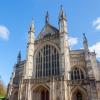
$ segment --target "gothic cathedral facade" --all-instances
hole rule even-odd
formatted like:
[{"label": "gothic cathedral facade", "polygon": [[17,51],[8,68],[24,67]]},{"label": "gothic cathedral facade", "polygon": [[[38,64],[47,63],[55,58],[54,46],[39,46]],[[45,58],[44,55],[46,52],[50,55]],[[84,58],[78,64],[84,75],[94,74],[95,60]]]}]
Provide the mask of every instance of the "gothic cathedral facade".
[{"label": "gothic cathedral facade", "polygon": [[88,42],[86,37],[84,33],[83,36],[83,49],[77,50],[70,50],[68,43],[67,19],[64,12],[63,8],[61,7],[59,15],[59,28],[56,28],[49,23],[49,17],[48,13],[46,14],[45,23],[44,27],[43,28],[39,34],[37,39],[36,40],[34,35],[35,31],[34,24],[33,20],[32,23],[29,28],[28,34],[27,51],[26,60],[21,60],[21,53],[19,52],[17,59],[17,64],[14,65],[14,70],[10,79],[8,86],[7,94],[7,98],[10,100],[100,100],[100,63],[96,61],[96,56],[95,52],[90,52],[88,46]]}]

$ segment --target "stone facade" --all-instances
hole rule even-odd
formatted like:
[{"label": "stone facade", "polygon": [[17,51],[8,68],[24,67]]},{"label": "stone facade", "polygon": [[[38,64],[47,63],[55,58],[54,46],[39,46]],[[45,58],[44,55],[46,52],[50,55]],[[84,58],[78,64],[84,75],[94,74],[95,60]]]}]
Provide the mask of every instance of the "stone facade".
[{"label": "stone facade", "polygon": [[61,8],[59,15],[59,29],[56,28],[52,26],[49,22],[49,17],[48,12],[45,19],[45,25],[39,35],[37,39],[35,39],[34,32],[35,34],[34,24],[33,20],[32,23],[29,29],[28,35],[27,50],[27,55],[26,60],[22,61],[21,58],[21,53],[18,54],[17,60],[17,64],[14,65],[14,70],[11,77],[8,87],[7,96],[9,100],[100,100],[100,63],[96,61],[96,56],[95,52],[90,52],[88,48],[88,42],[86,37],[84,33],[83,36],[83,47],[85,48],[78,50],[69,50],[68,39],[67,20],[62,7]]}]

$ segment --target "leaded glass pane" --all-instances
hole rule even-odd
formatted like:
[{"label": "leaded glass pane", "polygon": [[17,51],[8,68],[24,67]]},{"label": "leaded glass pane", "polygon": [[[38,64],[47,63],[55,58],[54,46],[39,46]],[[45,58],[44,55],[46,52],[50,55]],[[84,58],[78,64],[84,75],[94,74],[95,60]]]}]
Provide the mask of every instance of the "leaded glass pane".
[{"label": "leaded glass pane", "polygon": [[58,52],[55,47],[54,47],[50,45],[45,45],[38,53],[36,57],[36,77],[41,77],[54,76],[59,75],[59,56]]}]

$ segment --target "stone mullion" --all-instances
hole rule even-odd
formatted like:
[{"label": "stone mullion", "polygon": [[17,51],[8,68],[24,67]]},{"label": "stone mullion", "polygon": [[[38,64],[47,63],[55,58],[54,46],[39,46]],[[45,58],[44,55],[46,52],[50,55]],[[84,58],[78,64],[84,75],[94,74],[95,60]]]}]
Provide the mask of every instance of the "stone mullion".
[{"label": "stone mullion", "polygon": [[55,89],[55,81],[53,77],[53,92],[52,90],[53,94],[53,98],[51,99],[55,100],[55,94],[56,96]]},{"label": "stone mullion", "polygon": [[55,76],[56,74],[56,51],[55,54],[55,60],[54,58],[55,64]]},{"label": "stone mullion", "polygon": [[39,58],[39,78],[40,76],[40,63],[41,59],[40,61],[40,55]]},{"label": "stone mullion", "polygon": [[[38,66],[39,66],[39,61],[38,61],[38,63],[37,63],[37,78],[38,78]],[[39,59],[38,59],[39,60]]]},{"label": "stone mullion", "polygon": [[41,69],[41,76],[39,77],[42,77],[42,54],[41,56],[41,63],[40,61]]},{"label": "stone mullion", "polygon": [[25,87],[26,87],[25,91],[26,91],[25,95],[26,93],[25,100],[28,100],[28,85],[27,83]]},{"label": "stone mullion", "polygon": [[[55,74],[55,66],[56,68],[55,63],[55,51],[53,57],[54,69],[54,76]],[[53,50],[54,52],[54,47]]]},{"label": "stone mullion", "polygon": [[50,70],[49,72],[50,68],[50,49],[48,45],[48,76],[50,76]]},{"label": "stone mullion", "polygon": [[37,56],[37,62],[36,67],[37,79],[38,77],[38,58]]},{"label": "stone mullion", "polygon": [[42,75],[42,57],[40,53],[40,78]]},{"label": "stone mullion", "polygon": [[37,58],[36,69],[36,77],[38,77],[38,56]]},{"label": "stone mullion", "polygon": [[20,85],[22,85],[20,81],[20,83],[18,93],[18,100],[21,100],[22,93],[21,95],[22,90],[22,86]]},{"label": "stone mullion", "polygon": [[41,56],[39,54],[39,77],[40,77],[41,65]]},{"label": "stone mullion", "polygon": [[42,49],[44,49],[44,53],[43,51],[44,57],[44,63],[43,68],[44,66],[43,73],[43,77],[45,77],[45,47]]},{"label": "stone mullion", "polygon": [[49,48],[48,53],[48,67],[49,77],[50,75],[50,46],[47,48]]},{"label": "stone mullion", "polygon": [[75,76],[75,81],[77,79],[76,70],[74,70]]},{"label": "stone mullion", "polygon": [[48,47],[48,68],[47,66],[48,70],[47,76],[49,76],[49,45]]},{"label": "stone mullion", "polygon": [[45,78],[46,76],[46,45],[45,47]]},{"label": "stone mullion", "polygon": [[31,93],[31,84],[29,79],[28,88],[28,100],[32,100]]},{"label": "stone mullion", "polygon": [[57,52],[56,50],[55,61],[55,75],[57,75]]},{"label": "stone mullion", "polygon": [[[43,61],[44,57],[43,52],[42,53],[42,78],[43,76],[43,69],[44,71],[43,67],[44,69],[43,65],[44,61],[43,63],[44,59]],[[43,51],[44,51],[44,50],[43,49]]]},{"label": "stone mullion", "polygon": [[57,50],[56,52],[56,75],[58,75],[58,71],[57,62],[58,58],[57,57]]},{"label": "stone mullion", "polygon": [[[39,72],[40,60],[38,63],[38,78],[40,73]],[[39,58],[38,58],[39,60],[41,59]]]},{"label": "stone mullion", "polygon": [[54,66],[55,64],[54,71],[54,75],[56,75],[56,52],[54,55]]},{"label": "stone mullion", "polygon": [[49,74],[49,47],[48,45],[47,52],[48,52],[47,55],[47,60],[48,58],[47,63],[47,67],[46,65],[47,69],[47,77]]},{"label": "stone mullion", "polygon": [[73,76],[73,80],[75,80],[75,78],[74,69],[72,72]]},{"label": "stone mullion", "polygon": [[57,62],[56,64],[57,57],[56,59],[56,52],[55,55],[55,76],[57,72],[56,73],[56,69],[57,65],[56,66]]},{"label": "stone mullion", "polygon": [[46,91],[44,91],[45,93],[45,100],[46,100]]},{"label": "stone mullion", "polygon": [[44,75],[45,67],[45,46],[43,49],[43,78],[45,74]]},{"label": "stone mullion", "polygon": [[37,78],[37,57],[36,59],[36,66],[35,64],[36,68],[36,73],[35,77]]},{"label": "stone mullion", "polygon": [[37,77],[39,77],[39,55],[38,57],[38,61],[37,72]]},{"label": "stone mullion", "polygon": [[51,52],[50,56],[50,60],[51,64],[50,63],[51,72],[50,73],[52,77],[52,49],[50,45],[50,52]]},{"label": "stone mullion", "polygon": [[80,79],[82,79],[81,74],[81,70],[79,68],[79,75]]},{"label": "stone mullion", "polygon": [[39,59],[38,68],[38,78],[40,75],[40,71],[39,73],[40,69],[40,57],[39,55]]},{"label": "stone mullion", "polygon": [[61,100],[63,100],[63,81],[61,77]]},{"label": "stone mullion", "polygon": [[78,80],[78,74],[76,69],[76,80]]},{"label": "stone mullion", "polygon": [[49,96],[49,100],[53,100],[53,83],[54,82],[50,81],[50,87]]},{"label": "stone mullion", "polygon": [[59,75],[59,55],[57,51],[57,75]]}]

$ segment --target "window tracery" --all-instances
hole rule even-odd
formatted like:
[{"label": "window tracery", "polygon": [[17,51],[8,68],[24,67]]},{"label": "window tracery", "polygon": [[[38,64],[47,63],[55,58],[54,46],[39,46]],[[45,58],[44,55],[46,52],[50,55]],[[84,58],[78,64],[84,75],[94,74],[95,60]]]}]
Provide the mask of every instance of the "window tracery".
[{"label": "window tracery", "polygon": [[36,77],[42,77],[51,76],[55,76],[59,74],[59,54],[57,50],[54,46],[48,45],[46,45],[41,49],[40,50],[38,53],[36,57]]},{"label": "window tracery", "polygon": [[77,80],[84,79],[84,75],[81,69],[77,68],[74,68],[71,72],[71,79],[73,80]]}]

